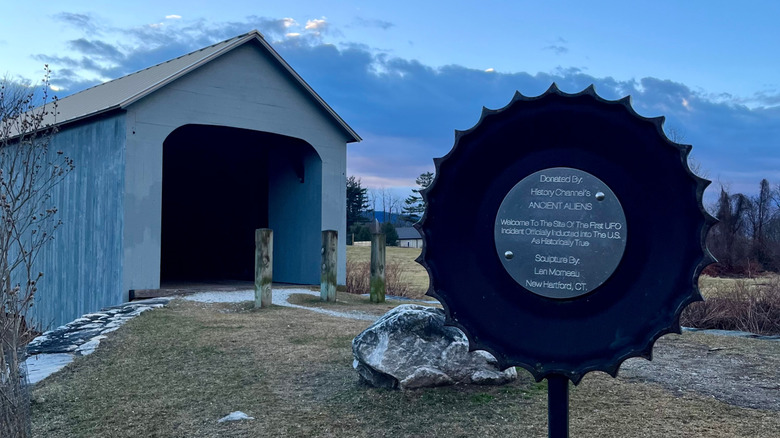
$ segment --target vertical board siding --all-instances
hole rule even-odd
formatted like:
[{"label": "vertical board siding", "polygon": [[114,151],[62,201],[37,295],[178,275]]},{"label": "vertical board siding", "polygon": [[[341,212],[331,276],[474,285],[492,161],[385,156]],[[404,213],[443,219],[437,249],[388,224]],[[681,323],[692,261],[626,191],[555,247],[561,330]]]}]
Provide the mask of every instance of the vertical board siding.
[{"label": "vertical board siding", "polygon": [[314,151],[309,151],[302,157],[305,177],[303,184],[291,167],[282,165],[285,161],[278,150],[272,150],[270,155],[272,166],[269,177],[269,224],[274,233],[274,281],[283,283],[316,284],[320,283],[321,236],[322,172],[320,159]]},{"label": "vertical board siding", "polygon": [[122,302],[122,245],[125,151],[125,123],[123,113],[95,120],[90,123],[64,129],[55,136],[51,146],[52,151],[61,150],[74,160],[75,169],[53,190],[52,197],[62,224],[40,255],[37,262],[38,269],[43,273],[32,314],[33,321],[40,329],[52,328],[70,321],[85,313]]}]

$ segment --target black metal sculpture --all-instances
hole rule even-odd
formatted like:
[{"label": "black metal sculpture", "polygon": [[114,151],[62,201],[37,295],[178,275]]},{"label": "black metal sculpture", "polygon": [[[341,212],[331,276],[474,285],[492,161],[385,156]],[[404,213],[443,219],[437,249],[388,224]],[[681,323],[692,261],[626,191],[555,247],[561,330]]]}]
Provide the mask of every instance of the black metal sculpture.
[{"label": "black metal sculpture", "polygon": [[665,333],[680,332],[679,317],[686,305],[702,299],[696,282],[703,268],[714,261],[704,245],[705,237],[714,220],[702,206],[702,194],[709,182],[693,174],[686,163],[690,147],[672,142],[662,132],[663,117],[646,119],[634,112],[628,97],[612,102],[599,97],[592,86],[577,94],[562,93],[554,84],[541,96],[530,98],[517,93],[507,106],[498,110],[483,109],[479,122],[467,131],[456,131],[455,145],[446,156],[435,160],[436,178],[423,194],[428,208],[418,226],[425,242],[419,261],[428,270],[431,282],[428,294],[443,303],[449,324],[459,327],[468,337],[472,349],[488,350],[504,367],[522,366],[537,379],[567,379],[577,384],[586,372],[600,370],[615,376],[622,361],[639,356],[651,359],[653,342]]}]

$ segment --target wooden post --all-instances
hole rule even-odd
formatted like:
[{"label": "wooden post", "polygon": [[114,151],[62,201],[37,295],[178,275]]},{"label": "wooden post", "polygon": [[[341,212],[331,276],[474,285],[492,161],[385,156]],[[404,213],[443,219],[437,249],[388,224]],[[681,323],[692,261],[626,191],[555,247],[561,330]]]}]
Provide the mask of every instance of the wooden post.
[{"label": "wooden post", "polygon": [[325,301],[336,302],[337,272],[337,253],[338,235],[336,230],[324,230],[322,233],[322,244],[321,253],[322,257],[321,272],[321,300]]},{"label": "wooden post", "polygon": [[273,233],[271,229],[256,229],[255,234],[256,247],[255,256],[255,308],[264,308],[270,306],[272,302],[273,260]]},{"label": "wooden post", "polygon": [[374,232],[372,235],[371,246],[370,277],[370,301],[374,303],[381,303],[385,302],[385,294],[386,290],[385,277],[386,245],[385,234],[380,232]]}]

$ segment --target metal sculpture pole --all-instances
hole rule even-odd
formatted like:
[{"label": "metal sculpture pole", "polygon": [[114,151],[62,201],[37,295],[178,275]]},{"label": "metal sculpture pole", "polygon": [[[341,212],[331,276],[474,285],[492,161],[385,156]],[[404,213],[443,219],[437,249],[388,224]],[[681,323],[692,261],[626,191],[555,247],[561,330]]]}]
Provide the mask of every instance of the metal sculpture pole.
[{"label": "metal sculpture pole", "polygon": [[548,438],[569,438],[569,379],[562,375],[554,374],[547,377],[548,387]]}]

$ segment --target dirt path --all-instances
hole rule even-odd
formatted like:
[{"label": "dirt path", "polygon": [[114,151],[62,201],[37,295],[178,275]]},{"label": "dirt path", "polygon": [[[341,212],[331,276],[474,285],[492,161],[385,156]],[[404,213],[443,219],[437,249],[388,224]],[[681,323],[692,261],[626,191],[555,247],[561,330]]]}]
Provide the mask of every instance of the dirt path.
[{"label": "dirt path", "polygon": [[655,344],[653,362],[635,358],[627,360],[621,367],[618,378],[656,383],[671,391],[678,392],[692,391],[735,406],[776,411],[780,411],[780,341],[760,340],[689,332],[682,335],[666,335]]}]

